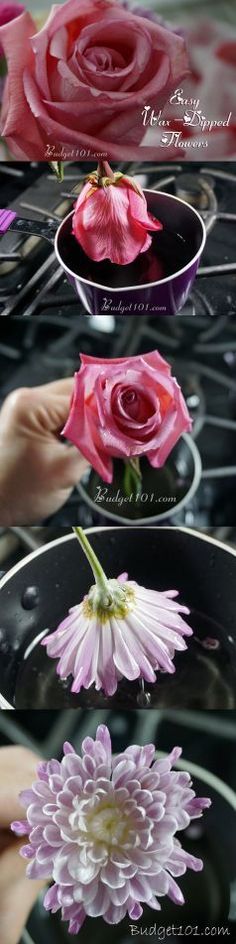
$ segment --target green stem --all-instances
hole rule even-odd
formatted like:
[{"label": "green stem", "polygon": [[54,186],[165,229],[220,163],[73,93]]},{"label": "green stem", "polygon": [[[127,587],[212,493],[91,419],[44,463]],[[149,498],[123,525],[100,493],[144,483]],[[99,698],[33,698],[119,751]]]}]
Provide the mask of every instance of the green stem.
[{"label": "green stem", "polygon": [[73,530],[84,552],[91,567],[95,580],[97,586],[99,590],[103,593],[105,592],[110,599],[110,592],[109,583],[107,578],[101,566],[99,561],[88,540],[82,528],[80,527],[73,527]]},{"label": "green stem", "polygon": [[114,178],[114,174],[112,170],[112,169],[107,161],[99,161],[97,169],[98,177],[98,179],[103,177]]},{"label": "green stem", "polygon": [[62,182],[64,178],[64,164],[63,160],[58,162],[49,162],[49,165],[59,181],[60,182]]},{"label": "green stem", "polygon": [[125,495],[130,496],[134,490],[136,498],[138,496],[142,483],[142,476],[139,462],[139,458],[134,458],[125,463],[124,481],[123,479]]}]

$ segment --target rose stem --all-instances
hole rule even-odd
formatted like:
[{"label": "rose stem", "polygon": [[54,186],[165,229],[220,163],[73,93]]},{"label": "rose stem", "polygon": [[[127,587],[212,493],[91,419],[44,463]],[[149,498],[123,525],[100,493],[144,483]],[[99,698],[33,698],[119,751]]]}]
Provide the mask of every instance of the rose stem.
[{"label": "rose stem", "polygon": [[73,527],[73,530],[84,552],[91,567],[98,589],[110,597],[111,596],[110,591],[109,582],[94,551],[93,550],[82,528],[80,527]]},{"label": "rose stem", "polygon": [[114,174],[108,162],[106,161],[100,161],[98,164],[97,171],[98,175],[98,179],[104,177],[113,178]]}]

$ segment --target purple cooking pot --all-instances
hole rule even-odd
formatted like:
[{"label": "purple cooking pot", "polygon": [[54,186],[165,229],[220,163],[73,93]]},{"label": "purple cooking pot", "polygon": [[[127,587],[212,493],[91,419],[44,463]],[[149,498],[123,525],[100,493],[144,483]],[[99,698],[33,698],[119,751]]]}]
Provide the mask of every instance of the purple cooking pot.
[{"label": "purple cooking pot", "polygon": [[59,226],[56,221],[41,222],[21,219],[8,209],[0,212],[0,234],[5,233],[9,228],[19,232],[37,235],[54,242],[56,256],[69,281],[89,314],[98,315],[105,313],[128,314],[175,315],[183,307],[190,292],[196,275],[206,238],[206,231],[202,218],[194,208],[179,198],[166,193],[145,190],[148,211],[163,223],[163,231],[153,234],[151,247],[147,252],[140,254],[134,262],[126,266],[117,266],[106,260],[102,262],[94,262],[87,257],[72,234],[72,223],[73,211],[66,216]]}]

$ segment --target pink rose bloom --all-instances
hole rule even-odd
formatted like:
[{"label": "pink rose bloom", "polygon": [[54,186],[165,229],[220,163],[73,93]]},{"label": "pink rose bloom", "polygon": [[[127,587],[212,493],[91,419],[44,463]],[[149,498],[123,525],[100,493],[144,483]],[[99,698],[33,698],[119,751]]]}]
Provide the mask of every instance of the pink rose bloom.
[{"label": "pink rose bloom", "polygon": [[65,145],[68,153],[79,147],[81,157],[93,156],[91,149],[102,156],[125,160],[137,156],[136,148],[143,136],[141,112],[147,101],[156,108],[162,108],[170,93],[187,73],[188,63],[184,38],[154,21],[125,8],[113,0],[68,0],[60,6],[54,6],[44,27],[37,33],[33,18],[26,12],[17,20],[0,27],[0,38],[8,64],[8,80],[5,86],[2,121],[2,133],[15,156],[22,159],[41,159],[57,157],[56,151]]},{"label": "pink rose bloom", "polygon": [[139,191],[132,179],[115,173],[110,177],[105,178],[107,182],[104,186],[95,185],[88,182],[82,189],[75,206],[72,226],[74,235],[86,254],[92,259],[97,262],[107,258],[112,262],[121,265],[129,264],[141,253],[145,252],[150,246],[152,240],[147,230],[156,231],[163,229],[162,224],[148,213],[146,199],[141,190]]},{"label": "pink rose bloom", "polygon": [[160,468],[165,462],[169,454],[184,431],[191,429],[191,421],[185,401],[176,379],[171,376],[171,368],[156,350],[142,356],[112,359],[96,358],[81,354],[81,370],[75,374],[75,386],[69,415],[63,433],[71,442],[77,446],[105,482],[112,482],[113,472],[112,456],[124,459],[145,455],[153,467]]}]

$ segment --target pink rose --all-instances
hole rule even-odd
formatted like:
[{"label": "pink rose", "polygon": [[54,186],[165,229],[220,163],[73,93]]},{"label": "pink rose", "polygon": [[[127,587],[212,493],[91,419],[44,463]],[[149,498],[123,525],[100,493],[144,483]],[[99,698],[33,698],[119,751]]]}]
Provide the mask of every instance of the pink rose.
[{"label": "pink rose", "polygon": [[112,456],[127,459],[145,455],[153,467],[158,468],[164,464],[170,452],[184,431],[191,429],[191,420],[180,388],[175,378],[171,377],[171,368],[156,350],[144,355],[110,360],[81,355],[81,370],[75,374],[75,387],[69,415],[63,433],[82,453],[105,481],[111,482],[113,475]]},{"label": "pink rose", "polygon": [[124,160],[136,156],[136,148],[144,134],[141,112],[147,101],[159,110],[167,100],[171,92],[187,72],[188,65],[184,38],[167,28],[122,6],[114,0],[68,0],[60,6],[54,6],[44,27],[37,34],[35,23],[27,12],[17,20],[0,28],[0,37],[8,65],[8,80],[5,88],[2,121],[2,131],[14,155],[19,158],[42,159],[61,156],[61,148],[65,145],[68,154],[76,148],[80,157],[101,156]]},{"label": "pink rose", "polygon": [[95,261],[100,261],[108,258],[111,262],[121,265],[129,264],[141,253],[145,252],[151,246],[151,237],[147,230],[156,231],[163,229],[162,224],[148,213],[146,199],[142,191],[137,188],[134,180],[118,173],[113,174],[109,165],[104,163],[104,171],[108,170],[109,176],[102,177],[103,185],[99,182],[98,173],[92,174],[90,180],[82,189],[75,206],[72,227],[74,235],[86,254]]}]

